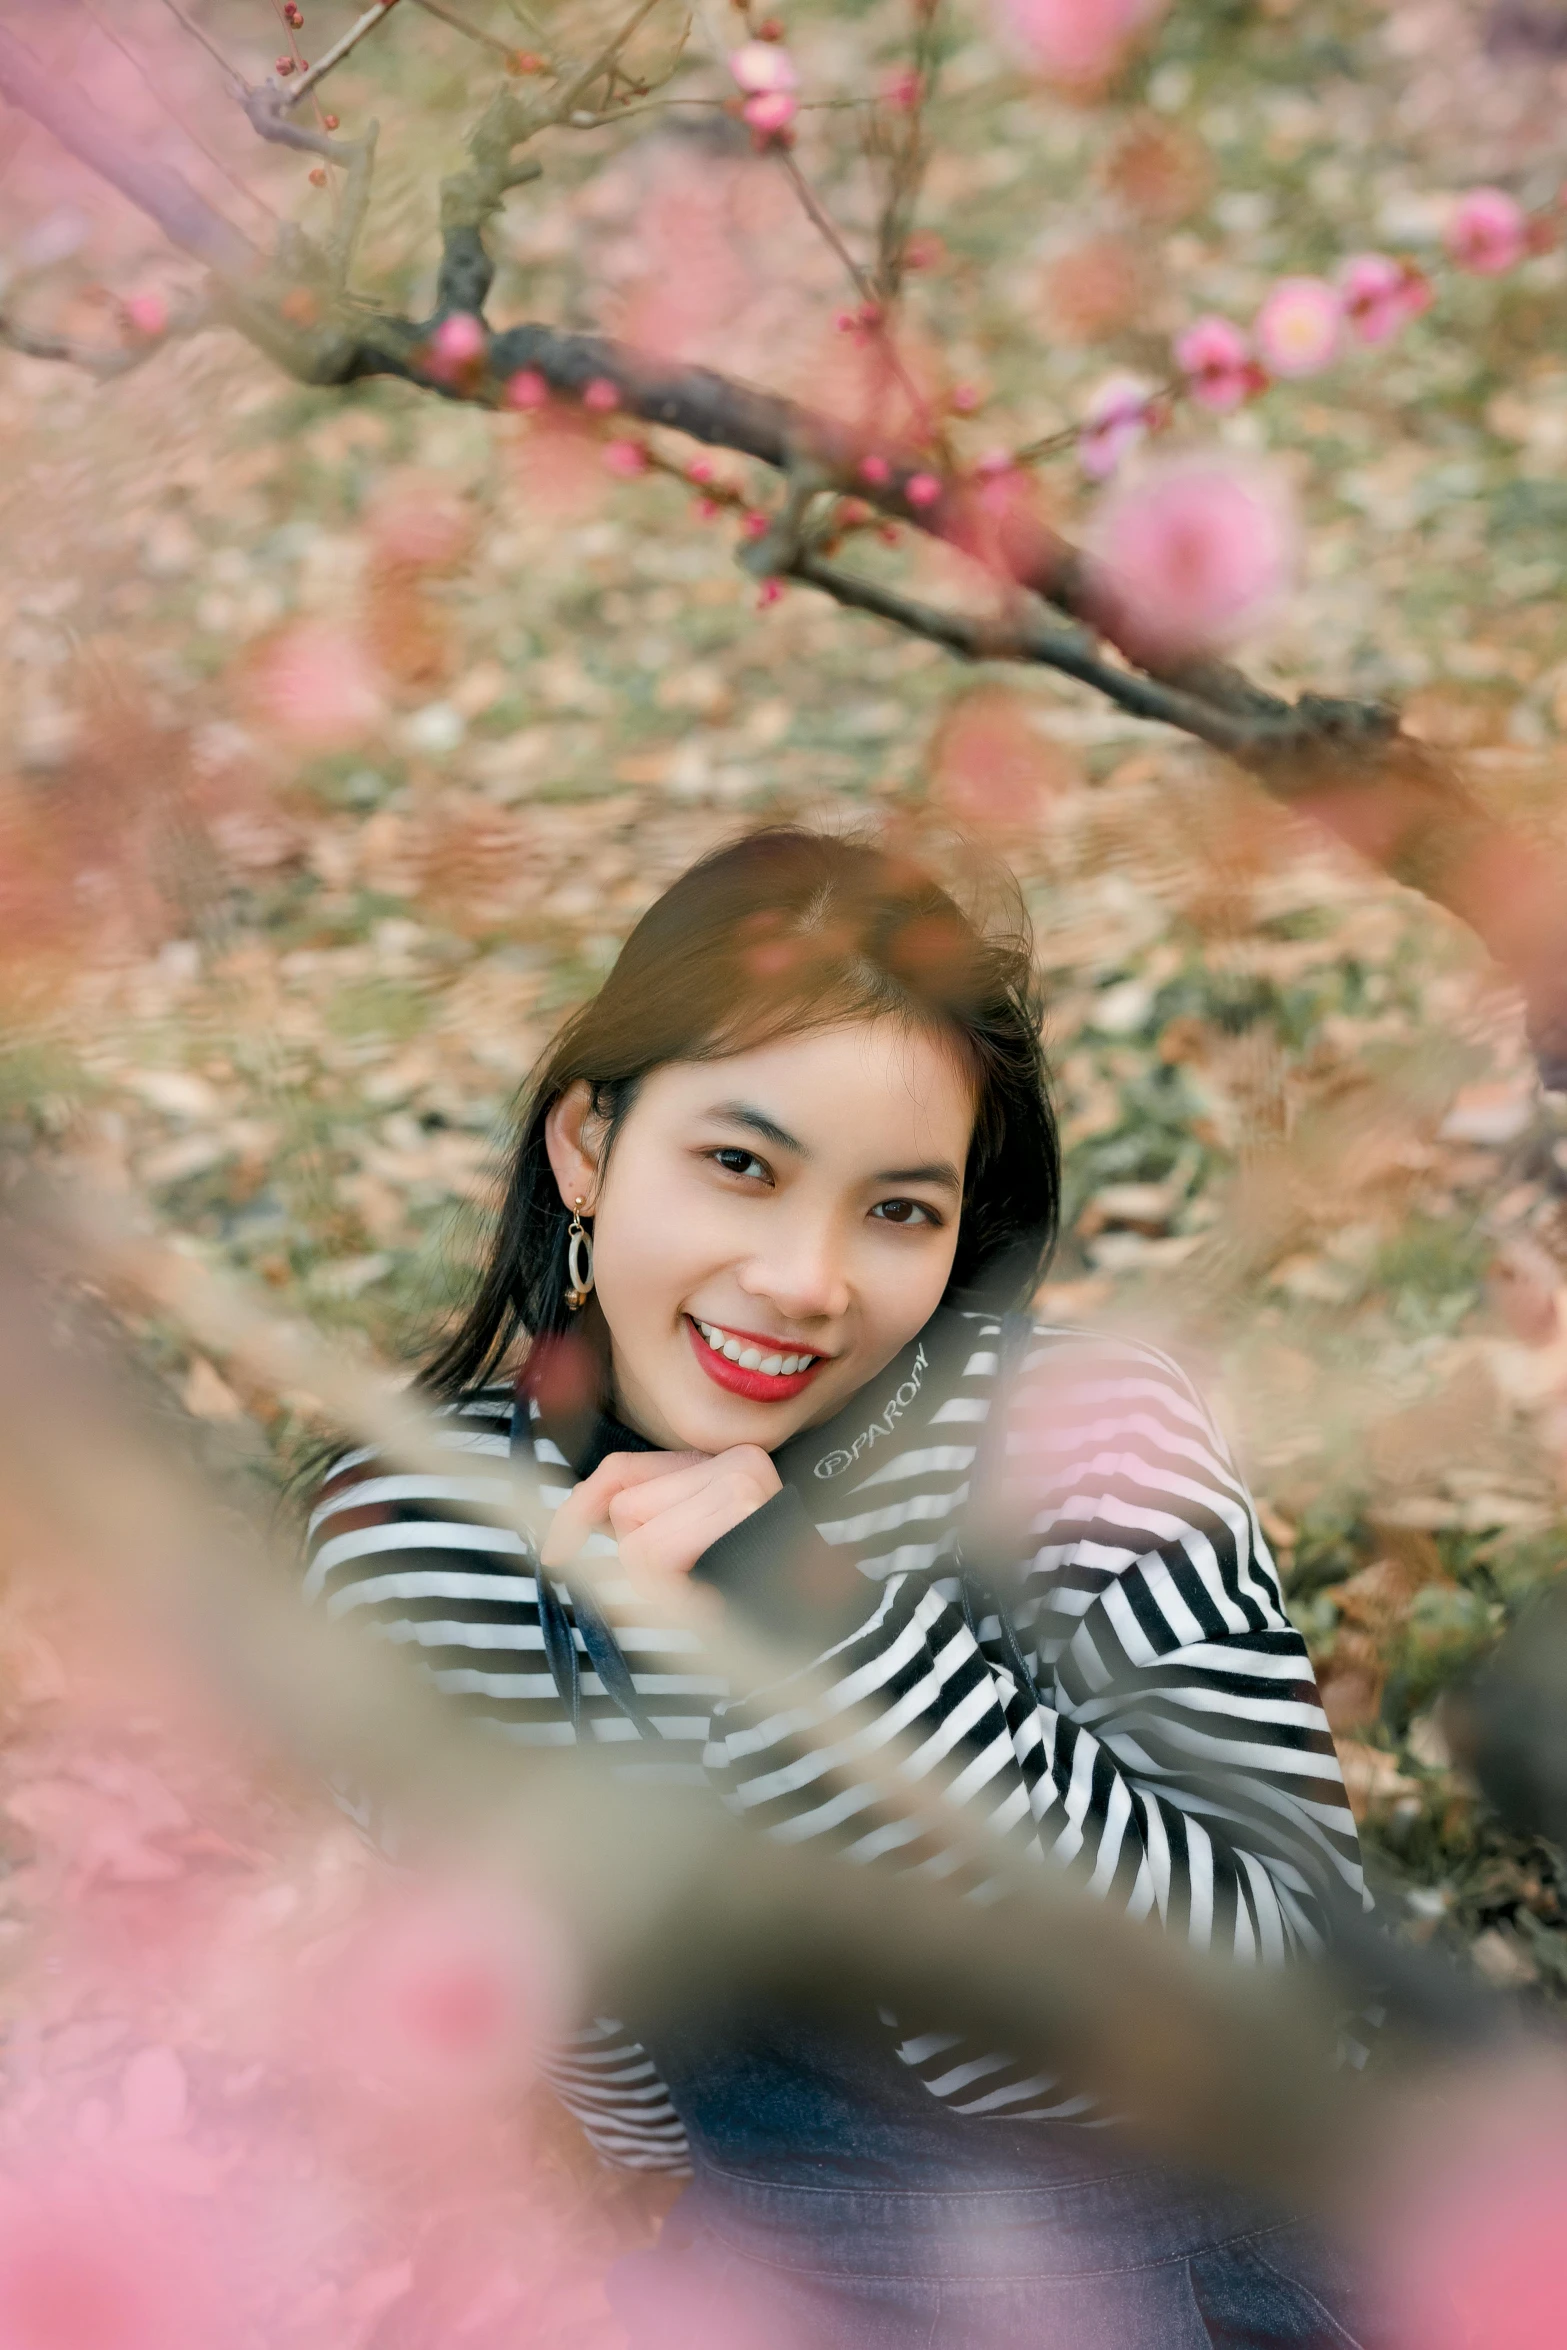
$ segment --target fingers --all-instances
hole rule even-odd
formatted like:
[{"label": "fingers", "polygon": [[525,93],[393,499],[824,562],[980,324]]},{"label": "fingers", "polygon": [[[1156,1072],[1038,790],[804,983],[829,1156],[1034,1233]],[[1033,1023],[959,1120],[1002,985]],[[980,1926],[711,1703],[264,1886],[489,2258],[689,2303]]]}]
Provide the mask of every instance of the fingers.
[{"label": "fingers", "polygon": [[758,1507],[754,1488],[740,1478],[711,1484],[651,1518],[645,1525],[618,1538],[620,1555],[627,1570],[636,1577],[662,1580],[685,1575],[708,1548]]},{"label": "fingers", "polygon": [[711,1456],[698,1456],[690,1467],[672,1471],[667,1475],[626,1487],[613,1495],[605,1513],[612,1531],[618,1536],[636,1529],[666,1508],[681,1504],[704,1489],[712,1473],[714,1462]]},{"label": "fingers", "polygon": [[541,1564],[554,1570],[569,1565],[593,1531],[608,1523],[611,1506],[621,1492],[690,1471],[708,1457],[697,1453],[652,1452],[610,1454],[591,1475],[580,1483],[555,1515],[540,1552]]}]

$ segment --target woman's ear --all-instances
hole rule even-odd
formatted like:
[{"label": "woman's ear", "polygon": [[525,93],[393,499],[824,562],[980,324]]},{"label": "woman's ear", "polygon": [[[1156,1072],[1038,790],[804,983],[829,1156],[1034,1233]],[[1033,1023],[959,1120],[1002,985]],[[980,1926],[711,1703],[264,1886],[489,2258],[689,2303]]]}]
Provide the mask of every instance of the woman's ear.
[{"label": "woman's ear", "polygon": [[547,1151],[564,1206],[575,1210],[579,1199],[591,1213],[598,1179],[597,1122],[593,1112],[592,1089],[586,1079],[577,1079],[559,1095],[546,1114],[545,1133]]}]

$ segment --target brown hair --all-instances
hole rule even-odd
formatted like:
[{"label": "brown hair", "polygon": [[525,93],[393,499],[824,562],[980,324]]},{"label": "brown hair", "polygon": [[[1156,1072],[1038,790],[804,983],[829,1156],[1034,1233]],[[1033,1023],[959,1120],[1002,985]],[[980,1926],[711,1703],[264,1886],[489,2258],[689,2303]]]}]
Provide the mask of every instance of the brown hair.
[{"label": "brown hair", "polygon": [[817,1027],[890,1016],[944,1032],[958,1045],[975,1078],[976,1110],[951,1288],[997,1309],[1024,1302],[1037,1284],[1056,1234],[1060,1192],[1059,1149],[1042,1050],[1030,928],[1017,887],[1008,880],[988,916],[968,912],[919,865],[874,843],[784,827],[754,832],[694,864],[642,915],[600,991],[566,1022],[527,1085],[503,1203],[477,1294],[424,1373],[426,1386],[449,1397],[483,1383],[519,1339],[551,1338],[571,1326],[565,1299],[567,1216],[547,1156],[544,1125],[550,1107],[573,1082],[586,1080],[610,1150],[643,1079],[660,1065],[714,1058]]}]

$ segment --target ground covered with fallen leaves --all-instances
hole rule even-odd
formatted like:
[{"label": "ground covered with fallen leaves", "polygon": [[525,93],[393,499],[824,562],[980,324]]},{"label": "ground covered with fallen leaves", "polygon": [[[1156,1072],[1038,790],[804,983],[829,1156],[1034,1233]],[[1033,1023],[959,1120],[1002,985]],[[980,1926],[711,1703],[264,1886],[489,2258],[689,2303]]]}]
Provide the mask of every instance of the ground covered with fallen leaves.
[{"label": "ground covered with fallen leaves", "polygon": [[[960,826],[1016,872],[1036,922],[1068,1163],[1068,1219],[1046,1310],[1151,1335],[1186,1359],[1233,1429],[1321,1678],[1388,1917],[1536,1998],[1567,1995],[1567,1869],[1494,1825],[1449,1751],[1439,1700],[1559,1568],[1567,1503],[1567,1123],[1536,1088],[1516,1003],[1463,932],[1198,751],[1051,677],[974,669],[793,588],[768,610],[735,562],[735,527],[669,478],[607,472],[599,439],[524,415],[497,419],[391,386],[303,392],[227,332],[209,333],[104,386],[43,362],[0,355],[0,978],[6,1014],[0,1117],[22,1154],[62,1154],[286,1309],[398,1358],[414,1351],[468,1277],[516,1091],[556,1021],[598,981],[635,917],[690,859],[751,821],[884,825],[947,859]],[[1058,430],[1112,366],[1160,375],[1172,333],[1208,309],[1246,319],[1274,280],[1376,245],[1431,259],[1452,191],[1497,178],[1531,204],[1553,194],[1561,20],[1438,0],[1177,6],[1111,103],[1087,108],[1033,87],[966,1],[941,86],[907,334],[926,381],[976,392],[952,430],[968,457]],[[1402,339],[1179,436],[1272,455],[1290,477],[1306,523],[1303,583],[1248,656],[1268,683],[1400,700],[1414,730],[1457,751],[1485,801],[1556,837],[1567,762],[1565,259],[1549,251],[1502,280],[1440,278],[1437,304]],[[545,179],[509,200],[492,316],[601,324],[794,393],[852,405],[856,365],[841,273],[778,168],[721,112],[649,107],[635,121],[551,143]],[[322,225],[303,158],[253,155],[210,63],[153,0],[104,0],[17,23],[255,231],[264,206]],[[445,26],[405,9],[332,85],[347,127],[379,112],[384,160],[358,285],[418,309],[432,288],[436,181],[483,97],[489,60]],[[0,254],[66,332],[114,334],[101,288],[177,296],[185,279],[153,235],[28,131],[0,177]],[[145,1356],[261,1492],[298,1453],[300,1416],[146,1324]],[[20,1854],[84,1793],[47,1749],[56,1685],[38,1659],[9,1686],[8,1834]],[[788,23],[809,98],[863,93],[898,60],[898,9],[810,5]],[[849,107],[806,109],[798,155],[853,243],[871,224]],[[255,73],[277,46],[265,0],[224,0],[195,13]],[[878,544],[866,561],[927,594],[964,591],[945,557]],[[193,1862],[189,1806],[143,1820],[125,1787],[93,1798]],[[1090,497],[1068,454],[1041,476],[1074,527]],[[696,54],[673,94],[719,86]],[[325,35],[355,12],[310,0]],[[154,92],[102,27],[150,62]]]}]

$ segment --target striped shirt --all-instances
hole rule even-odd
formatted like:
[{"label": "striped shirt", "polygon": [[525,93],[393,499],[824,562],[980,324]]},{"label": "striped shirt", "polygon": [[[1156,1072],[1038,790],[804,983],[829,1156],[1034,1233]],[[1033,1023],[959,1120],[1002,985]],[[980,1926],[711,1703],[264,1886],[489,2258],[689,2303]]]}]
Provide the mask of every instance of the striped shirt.
[{"label": "striped shirt", "polygon": [[[834,1708],[851,1701],[902,1731],[922,1785],[1037,1855],[1067,1865],[1094,1893],[1203,1947],[1265,1963],[1321,1950],[1334,1909],[1364,1901],[1355,1827],[1303,1640],[1291,1625],[1255,1510],[1215,1424],[1178,1366],[1150,1346],[1026,1324],[1010,1361],[998,1319],[948,1307],[830,1423],[796,1436],[774,1456],[784,1489],[697,1563],[737,1608],[796,1639],[806,1619],[822,1625],[810,1689],[731,1690],[707,1665],[697,1634],[638,1623],[630,1586],[600,1590],[646,1726],[637,1769],[708,1784],[764,1834],[829,1842],[851,1860],[889,1867],[940,1863],[928,1830],[897,1816],[853,1776],[853,1744],[833,1729]],[[335,1466],[311,1519],[307,1596],[407,1649],[452,1699],[519,1743],[640,1740],[643,1732],[595,1672],[565,1586],[555,1585],[578,1656],[576,1721],[549,1667],[532,1549],[464,1512],[486,1499],[485,1461],[515,1449],[533,1461],[545,1505],[556,1508],[617,1433],[573,1464],[535,1407],[494,1386],[445,1411],[451,1477],[389,1471],[372,1451],[350,1453]],[[598,2018],[555,2054],[550,2077],[604,2159],[631,2169],[684,2169],[684,2133],[651,2060],[615,2018]],[[887,2015],[890,2052],[957,2113],[1037,2121],[1091,2110],[1010,2059],[938,2031],[907,2032]]]}]

